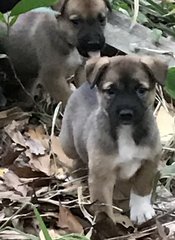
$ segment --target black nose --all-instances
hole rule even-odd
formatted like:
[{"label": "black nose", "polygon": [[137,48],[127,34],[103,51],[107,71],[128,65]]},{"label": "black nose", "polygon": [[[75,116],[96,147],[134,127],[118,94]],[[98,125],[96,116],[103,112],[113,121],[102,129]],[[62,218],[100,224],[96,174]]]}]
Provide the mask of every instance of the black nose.
[{"label": "black nose", "polygon": [[97,41],[88,41],[87,46],[88,44],[88,49],[91,51],[97,51],[101,49],[101,46],[100,41],[96,40]]},{"label": "black nose", "polygon": [[120,111],[119,114],[119,119],[121,123],[126,124],[130,124],[132,122],[133,118],[133,110],[128,109],[124,109]]}]

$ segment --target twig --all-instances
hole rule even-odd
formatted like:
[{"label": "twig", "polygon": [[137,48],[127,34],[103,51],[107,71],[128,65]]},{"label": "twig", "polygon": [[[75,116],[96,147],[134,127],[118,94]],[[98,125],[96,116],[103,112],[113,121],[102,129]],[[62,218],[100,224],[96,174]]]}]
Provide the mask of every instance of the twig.
[{"label": "twig", "polygon": [[9,222],[10,221],[18,214],[29,204],[27,203],[25,203],[25,204],[20,207],[22,208],[20,208],[8,219],[7,220],[4,224],[3,223],[1,227],[0,225],[0,230],[2,230]]},{"label": "twig", "polygon": [[52,122],[52,123],[51,133],[50,138],[52,142],[52,138],[54,135],[54,131],[57,117],[61,107],[62,103],[63,102],[59,102],[56,107],[53,115]]}]

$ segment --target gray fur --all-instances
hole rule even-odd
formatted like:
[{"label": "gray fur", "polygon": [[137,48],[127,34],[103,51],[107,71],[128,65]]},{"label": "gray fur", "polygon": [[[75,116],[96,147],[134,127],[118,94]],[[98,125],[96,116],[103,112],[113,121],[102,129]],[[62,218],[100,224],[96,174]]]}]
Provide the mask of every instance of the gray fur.
[{"label": "gray fur", "polygon": [[[155,92],[155,83],[159,81],[165,81],[167,66],[158,60],[153,58],[121,56],[123,57],[104,58],[93,60],[86,66],[88,82],[85,83],[71,95],[65,110],[60,135],[60,141],[66,155],[77,160],[80,164],[84,163],[88,167],[89,173],[88,179],[91,199],[93,201],[97,200],[106,204],[102,211],[106,211],[109,216],[115,221],[112,206],[114,186],[117,180],[121,179],[128,180],[131,185],[131,198],[130,202],[131,212],[131,219],[135,222],[141,223],[150,218],[155,214],[154,210],[151,205],[150,199],[153,181],[156,171],[161,149],[160,139],[158,129],[153,114],[153,104]],[[134,116],[131,122],[126,124],[120,120],[119,115],[121,109],[133,109]],[[137,93],[137,86],[147,88],[144,97]],[[137,204],[143,205],[137,213],[136,209],[135,200],[136,199]],[[91,90],[90,86],[91,81],[95,82],[96,86]],[[142,66],[146,61],[147,69]],[[112,91],[109,91],[109,86]],[[99,208],[94,210],[99,211]],[[162,79],[159,78],[160,74]]]}]

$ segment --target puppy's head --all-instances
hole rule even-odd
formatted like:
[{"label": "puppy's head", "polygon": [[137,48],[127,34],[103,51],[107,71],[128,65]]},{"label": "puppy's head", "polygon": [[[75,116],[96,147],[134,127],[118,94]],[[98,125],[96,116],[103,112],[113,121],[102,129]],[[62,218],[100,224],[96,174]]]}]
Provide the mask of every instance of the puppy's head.
[{"label": "puppy's head", "polygon": [[59,4],[52,8],[56,9],[54,10],[59,10],[63,17],[69,20],[73,26],[77,31],[77,47],[81,55],[88,57],[90,52],[96,52],[100,51],[104,47],[105,41],[104,32],[104,28],[106,24],[107,12],[112,10],[108,1],[109,0],[62,0]]},{"label": "puppy's head", "polygon": [[77,45],[77,32],[69,21],[63,17],[60,13],[56,13],[55,11],[55,16],[57,21],[59,32],[60,35],[58,36],[56,35],[51,37],[56,40],[57,40],[58,37],[63,39],[64,43],[68,45],[67,46],[69,50],[75,48]]},{"label": "puppy's head", "polygon": [[106,57],[95,59],[90,59],[86,67],[87,79],[90,83],[92,89],[95,85],[97,87],[99,104],[108,114],[112,122],[115,123],[115,126],[122,125],[127,125],[136,124],[140,122],[144,117],[146,112],[152,105],[154,101],[155,95],[155,86],[156,82],[163,85],[166,77],[167,69],[167,65],[159,60],[153,57],[143,56],[144,57],[134,56],[119,56],[110,58]]}]

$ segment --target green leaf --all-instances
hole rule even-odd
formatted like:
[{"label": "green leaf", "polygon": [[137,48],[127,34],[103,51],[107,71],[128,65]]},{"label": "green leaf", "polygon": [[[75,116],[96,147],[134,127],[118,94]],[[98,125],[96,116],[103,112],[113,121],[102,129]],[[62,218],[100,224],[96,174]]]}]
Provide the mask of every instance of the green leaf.
[{"label": "green leaf", "polygon": [[10,21],[9,25],[10,24],[11,27],[16,21],[19,15],[17,15],[12,17],[11,17]]},{"label": "green leaf", "polygon": [[168,72],[166,81],[165,86],[165,88],[164,88],[169,95],[173,98],[175,99],[175,67],[173,67],[169,69]]},{"label": "green leaf", "polygon": [[168,13],[164,15],[164,17],[168,16],[173,15],[175,14],[175,8],[173,9]]},{"label": "green leaf", "polygon": [[158,29],[156,29],[156,28],[152,30],[151,35],[152,41],[155,43],[159,43],[159,41],[162,35],[162,31]]},{"label": "green leaf", "polygon": [[13,16],[15,16],[26,12],[36,8],[43,7],[47,7],[52,5],[56,3],[57,2],[59,1],[57,0],[22,0],[17,4],[16,4],[14,8],[12,10],[10,15]]},{"label": "green leaf", "polygon": [[34,206],[33,205],[35,215],[39,223],[40,229],[41,229],[46,240],[52,240],[48,232],[43,220],[40,215],[36,207]]},{"label": "green leaf", "polygon": [[6,20],[3,13],[0,12],[0,21],[4,22],[5,24],[6,22]]},{"label": "green leaf", "polygon": [[145,14],[144,14],[140,12],[138,14],[138,22],[141,24],[148,23],[149,22],[148,19]]}]

